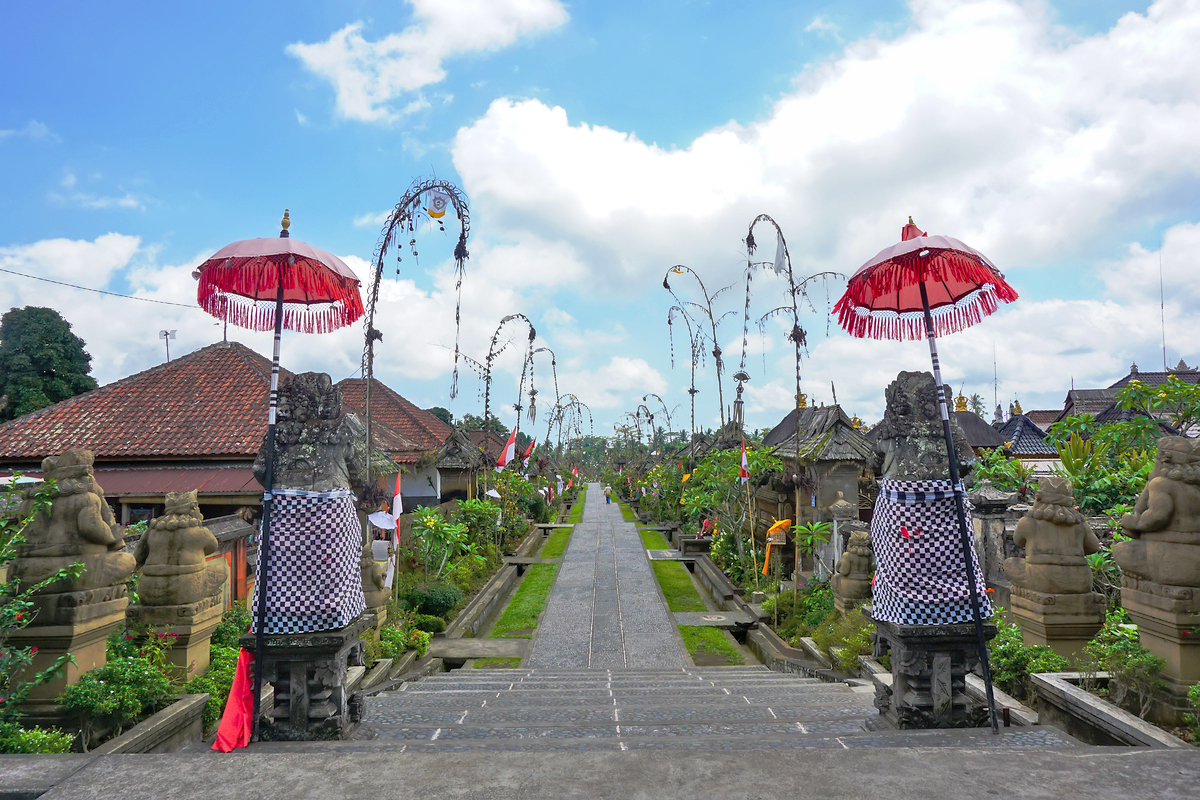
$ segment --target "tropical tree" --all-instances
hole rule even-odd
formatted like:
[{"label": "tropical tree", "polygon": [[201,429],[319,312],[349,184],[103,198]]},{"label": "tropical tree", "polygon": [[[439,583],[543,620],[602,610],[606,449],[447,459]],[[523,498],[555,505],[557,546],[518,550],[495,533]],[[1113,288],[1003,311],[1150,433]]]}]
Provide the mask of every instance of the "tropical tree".
[{"label": "tropical tree", "polygon": [[98,387],[96,382],[89,374],[91,357],[84,349],[86,342],[71,332],[71,326],[53,308],[27,307],[20,309],[12,309],[0,318],[0,420],[9,420],[32,412]]}]

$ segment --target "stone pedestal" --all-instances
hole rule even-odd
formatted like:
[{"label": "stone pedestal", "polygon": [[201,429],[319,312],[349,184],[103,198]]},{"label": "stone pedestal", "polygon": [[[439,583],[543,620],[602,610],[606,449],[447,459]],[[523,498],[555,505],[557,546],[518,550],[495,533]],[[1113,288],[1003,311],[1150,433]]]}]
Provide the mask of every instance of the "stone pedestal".
[{"label": "stone pedestal", "polygon": [[[274,707],[262,709],[261,736],[262,740],[332,740],[348,738],[361,718],[361,703],[352,703],[346,685],[349,659],[361,651],[360,635],[372,626],[373,617],[364,612],[347,626],[338,630],[288,635],[269,635],[265,637],[262,680],[274,686]],[[240,639],[241,647],[253,653],[255,649],[255,635],[249,632]]]},{"label": "stone pedestal", "polygon": [[1050,594],[1015,586],[1012,588],[1011,607],[1014,621],[1020,628],[1025,645],[1045,645],[1069,660],[1074,659],[1082,649],[1103,626],[1105,619],[1106,599],[1102,593]]},{"label": "stone pedestal", "polygon": [[[107,637],[124,621],[128,598],[122,597],[78,607],[59,607],[59,614],[39,614],[38,621],[44,619],[51,624],[33,625],[11,632],[7,639],[12,647],[38,647],[29,675],[50,667],[62,654],[71,653],[75,663],[68,663],[63,671],[48,682],[33,689],[23,707],[26,725],[62,725],[64,720],[55,700],[67,687],[76,683],[82,674],[105,665]],[[53,606],[63,595],[44,595],[34,598],[40,606]]]},{"label": "stone pedestal", "polygon": [[[877,685],[875,703],[887,724],[903,729],[982,727],[989,724],[987,705],[971,697],[966,691],[965,676],[979,665],[979,649],[973,624],[922,626],[903,625],[875,619],[876,631],[873,638],[875,656],[890,655],[892,666],[891,686]],[[990,623],[984,623],[984,633],[988,640],[996,636],[996,627]],[[863,613],[870,618],[870,606]]]},{"label": "stone pedestal", "polygon": [[222,611],[219,595],[200,602],[184,605],[162,606],[130,605],[126,610],[126,619],[130,624],[144,626],[160,634],[175,635],[175,642],[167,654],[168,661],[175,668],[176,676],[184,680],[189,680],[204,674],[210,664],[210,641],[212,633],[221,621]]},{"label": "stone pedestal", "polygon": [[1160,723],[1181,724],[1181,714],[1193,711],[1188,704],[1186,694],[1191,686],[1200,682],[1200,589],[1155,583],[1126,574],[1122,582],[1122,605],[1137,626],[1141,645],[1167,662],[1161,674],[1168,688],[1162,702],[1157,703],[1152,713]]}]

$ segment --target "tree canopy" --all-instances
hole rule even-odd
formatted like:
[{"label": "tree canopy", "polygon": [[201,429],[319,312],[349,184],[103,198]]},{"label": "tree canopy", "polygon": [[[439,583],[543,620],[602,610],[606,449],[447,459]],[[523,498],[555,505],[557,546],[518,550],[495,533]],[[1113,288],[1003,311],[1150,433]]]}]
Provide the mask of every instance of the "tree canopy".
[{"label": "tree canopy", "polygon": [[84,349],[86,342],[71,332],[71,325],[52,308],[26,307],[21,309],[12,309],[0,318],[0,420],[9,420],[32,412],[98,387],[96,382],[89,374],[91,357]]}]

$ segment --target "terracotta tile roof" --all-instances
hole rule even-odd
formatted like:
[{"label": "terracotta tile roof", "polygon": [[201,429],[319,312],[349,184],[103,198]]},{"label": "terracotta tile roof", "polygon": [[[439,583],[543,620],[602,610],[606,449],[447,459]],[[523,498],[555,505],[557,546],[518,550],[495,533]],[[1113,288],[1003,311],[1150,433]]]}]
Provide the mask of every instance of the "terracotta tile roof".
[{"label": "terracotta tile roof", "polygon": [[1032,410],[1025,412],[1025,415],[1039,427],[1044,431],[1048,429],[1049,425],[1057,421],[1061,413],[1059,410]]},{"label": "terracotta tile roof", "polygon": [[487,456],[494,461],[499,458],[507,442],[507,437],[494,432],[477,431],[467,431],[466,434],[472,444]]},{"label": "terracotta tile roof", "polygon": [[[452,435],[454,429],[432,414],[419,408],[376,379],[372,383],[371,401],[373,422],[381,423],[414,443],[425,452],[432,453],[438,451]],[[365,411],[366,379],[344,379],[336,385],[342,389],[344,407],[363,416]]]},{"label": "terracotta tile roof", "polygon": [[34,461],[76,446],[91,449],[99,460],[255,457],[266,429],[271,361],[237,342],[223,342],[202,348],[171,361],[0,425],[0,462]]}]

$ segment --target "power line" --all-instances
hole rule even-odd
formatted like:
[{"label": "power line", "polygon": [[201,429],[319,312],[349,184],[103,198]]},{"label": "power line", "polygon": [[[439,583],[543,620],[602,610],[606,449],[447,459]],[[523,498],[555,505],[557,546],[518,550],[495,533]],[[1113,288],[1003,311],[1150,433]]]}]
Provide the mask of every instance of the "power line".
[{"label": "power line", "polygon": [[38,276],[21,273],[0,267],[0,272],[50,283],[71,288],[112,296],[154,303],[200,310],[198,306],[194,305],[177,303],[117,293],[68,283]]}]

